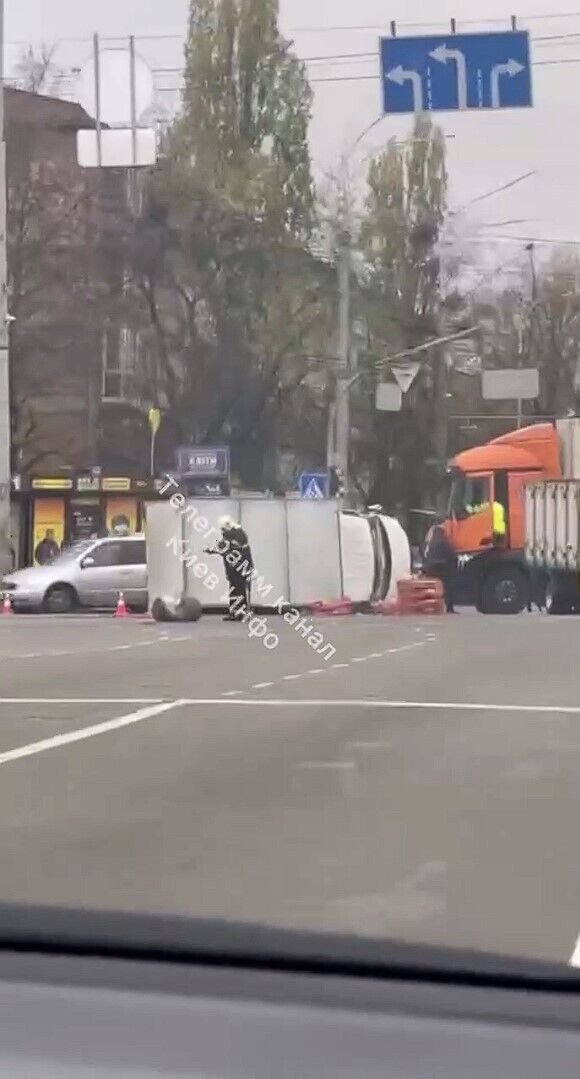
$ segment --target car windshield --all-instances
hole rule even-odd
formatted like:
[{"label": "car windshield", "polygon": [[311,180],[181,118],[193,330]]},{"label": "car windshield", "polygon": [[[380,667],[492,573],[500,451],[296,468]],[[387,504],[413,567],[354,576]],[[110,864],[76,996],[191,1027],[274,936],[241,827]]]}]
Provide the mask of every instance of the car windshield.
[{"label": "car windshield", "polygon": [[209,918],[342,933],[580,963],[580,872],[575,858],[580,762],[580,433],[580,275],[579,149],[580,1],[558,15],[546,0],[524,3],[527,16],[498,3],[361,0],[44,0],[0,0],[0,47],[4,53],[0,130],[0,373],[0,902]]}]

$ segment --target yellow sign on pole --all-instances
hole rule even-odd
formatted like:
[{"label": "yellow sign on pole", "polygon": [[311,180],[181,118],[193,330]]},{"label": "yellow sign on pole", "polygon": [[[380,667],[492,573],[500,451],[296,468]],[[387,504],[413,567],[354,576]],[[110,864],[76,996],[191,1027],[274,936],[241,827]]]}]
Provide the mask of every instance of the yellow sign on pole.
[{"label": "yellow sign on pole", "polygon": [[148,417],[151,430],[154,435],[158,432],[160,426],[161,420],[161,412],[159,408],[153,407],[149,410]]}]

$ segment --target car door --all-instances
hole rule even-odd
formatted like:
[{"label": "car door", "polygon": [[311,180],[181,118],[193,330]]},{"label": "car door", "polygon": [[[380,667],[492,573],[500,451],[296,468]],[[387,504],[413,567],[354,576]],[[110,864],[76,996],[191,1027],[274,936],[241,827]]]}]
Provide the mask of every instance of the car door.
[{"label": "car door", "polygon": [[78,592],[81,603],[85,606],[100,607],[114,606],[117,602],[118,592],[123,589],[119,582],[122,568],[122,543],[118,540],[103,540],[94,547],[81,559]]}]

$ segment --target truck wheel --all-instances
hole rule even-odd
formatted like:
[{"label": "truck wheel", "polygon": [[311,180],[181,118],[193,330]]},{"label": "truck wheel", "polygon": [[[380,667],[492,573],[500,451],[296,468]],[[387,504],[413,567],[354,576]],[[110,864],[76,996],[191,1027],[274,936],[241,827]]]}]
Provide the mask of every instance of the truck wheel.
[{"label": "truck wheel", "polygon": [[568,615],[574,613],[575,609],[574,599],[571,593],[560,587],[551,579],[548,583],[546,593],[546,609],[548,614],[553,616],[562,615]]},{"label": "truck wheel", "polygon": [[483,583],[481,595],[481,609],[485,614],[518,615],[529,603],[529,584],[524,574],[517,567],[506,565],[504,569],[500,566],[490,571]]}]

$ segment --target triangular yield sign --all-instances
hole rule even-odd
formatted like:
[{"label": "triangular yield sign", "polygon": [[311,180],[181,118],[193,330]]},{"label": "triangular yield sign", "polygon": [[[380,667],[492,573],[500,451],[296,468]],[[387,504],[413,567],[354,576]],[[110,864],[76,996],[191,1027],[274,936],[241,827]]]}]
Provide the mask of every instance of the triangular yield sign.
[{"label": "triangular yield sign", "polygon": [[407,392],[415,379],[421,366],[419,362],[411,361],[407,363],[396,365],[389,365],[390,370],[401,390],[403,394]]},{"label": "triangular yield sign", "polygon": [[308,485],[305,490],[304,497],[310,499],[324,499],[324,494],[317,482],[314,478],[313,478]]}]

